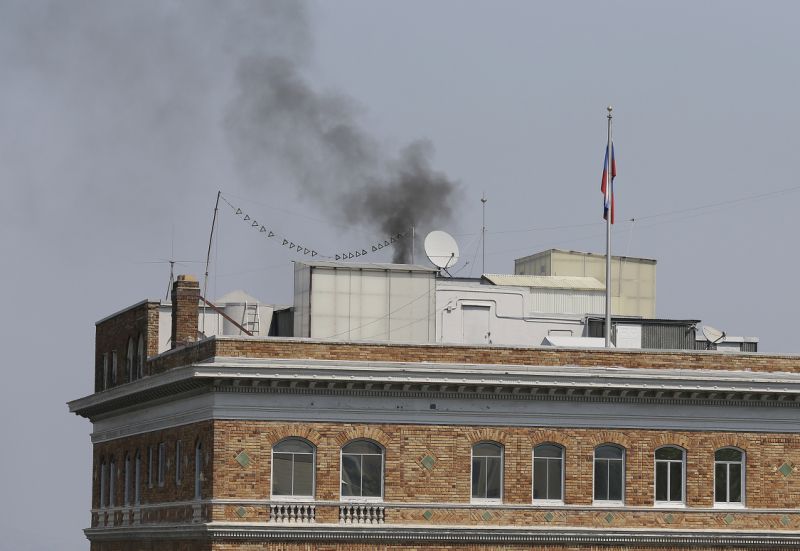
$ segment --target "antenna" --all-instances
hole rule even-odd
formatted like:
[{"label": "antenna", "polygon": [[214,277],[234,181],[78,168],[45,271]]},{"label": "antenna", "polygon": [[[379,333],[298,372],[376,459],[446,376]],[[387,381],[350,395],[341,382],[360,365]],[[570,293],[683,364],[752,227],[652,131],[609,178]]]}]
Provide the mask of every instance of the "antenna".
[{"label": "antenna", "polygon": [[482,229],[481,233],[482,243],[482,276],[485,272],[485,236],[486,232],[485,217],[485,211],[487,200],[484,192],[481,199],[482,205]]},{"label": "antenna", "polygon": [[446,232],[437,230],[429,233],[425,238],[424,245],[426,254],[433,265],[443,270],[449,274],[448,269],[455,265],[458,261],[459,257],[459,251],[458,246],[454,238]]}]

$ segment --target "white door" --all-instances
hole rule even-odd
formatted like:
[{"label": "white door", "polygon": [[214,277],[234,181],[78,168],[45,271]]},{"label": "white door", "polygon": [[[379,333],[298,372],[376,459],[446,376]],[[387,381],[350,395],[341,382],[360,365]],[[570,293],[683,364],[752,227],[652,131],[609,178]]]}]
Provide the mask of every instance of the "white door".
[{"label": "white door", "polygon": [[492,342],[489,327],[490,311],[490,306],[462,305],[463,333],[463,342],[473,344],[484,344]]}]

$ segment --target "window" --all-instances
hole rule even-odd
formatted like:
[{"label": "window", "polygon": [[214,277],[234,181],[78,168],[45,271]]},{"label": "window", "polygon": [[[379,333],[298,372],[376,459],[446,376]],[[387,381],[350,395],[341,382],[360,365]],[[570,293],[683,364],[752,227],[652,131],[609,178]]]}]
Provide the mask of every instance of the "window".
[{"label": "window", "polygon": [[315,451],[313,446],[307,442],[296,438],[290,438],[280,442],[273,447],[272,454],[272,496],[313,497],[314,493],[314,459]]},{"label": "window", "polygon": [[182,447],[182,441],[177,439],[176,446],[176,460],[175,464],[176,480],[176,485],[179,485],[181,483],[182,475],[181,463]]},{"label": "window", "polygon": [[350,500],[381,500],[383,493],[383,448],[372,442],[365,440],[356,440],[343,447],[341,453],[341,497]]},{"label": "window", "polygon": [[684,491],[685,453],[681,448],[669,446],[660,448],[655,452],[655,503],[665,505],[672,504],[682,504],[684,500]]},{"label": "window", "polygon": [[134,343],[132,338],[133,337],[129,338],[127,343],[126,364],[126,373],[129,381],[135,380],[134,361]]},{"label": "window", "polygon": [[134,480],[134,504],[139,506],[141,497],[141,454],[139,450],[137,450],[135,455]]},{"label": "window", "polygon": [[563,463],[564,451],[562,447],[554,444],[543,444],[534,448],[533,455],[533,500],[563,502]]},{"label": "window", "polygon": [[117,380],[117,371],[118,361],[117,352],[114,350],[112,353],[111,377],[111,384],[116,386]]},{"label": "window", "polygon": [[165,481],[166,467],[166,446],[164,442],[159,443],[158,452],[158,485],[163,486]]},{"label": "window", "polygon": [[473,446],[472,451],[472,500],[480,500],[501,501],[502,495],[503,448],[498,444],[490,442],[482,442]]},{"label": "window", "polygon": [[110,459],[109,478],[109,493],[108,504],[112,509],[115,505],[115,489],[117,476],[115,459],[113,457]]},{"label": "window", "polygon": [[106,500],[107,484],[107,476],[108,478],[107,466],[104,459],[101,459],[100,472],[100,484],[99,507],[104,508],[107,504]]},{"label": "window", "polygon": [[126,454],[125,458],[124,467],[124,478],[123,499],[123,503],[126,507],[130,505],[130,494],[131,472],[131,462],[130,455]]},{"label": "window", "polygon": [[142,334],[139,334],[138,341],[138,346],[136,358],[137,360],[137,374],[138,378],[144,377],[144,363],[145,359],[144,338]]},{"label": "window", "polygon": [[715,451],[715,470],[714,497],[715,505],[730,506],[744,506],[745,459],[744,452],[735,448],[723,448]]},{"label": "window", "polygon": [[195,452],[195,499],[200,499],[201,497],[202,467],[203,456],[202,453],[202,442],[198,441],[196,445]]},{"label": "window", "polygon": [[152,489],[154,482],[154,475],[153,477],[154,469],[154,450],[153,446],[148,446],[148,487]]},{"label": "window", "polygon": [[102,384],[103,390],[109,386],[109,372],[108,357],[108,353],[103,353],[102,359],[103,363]]},{"label": "window", "polygon": [[624,498],[624,451],[621,447],[614,445],[601,445],[595,449],[594,458],[594,501],[603,502],[622,503]]}]

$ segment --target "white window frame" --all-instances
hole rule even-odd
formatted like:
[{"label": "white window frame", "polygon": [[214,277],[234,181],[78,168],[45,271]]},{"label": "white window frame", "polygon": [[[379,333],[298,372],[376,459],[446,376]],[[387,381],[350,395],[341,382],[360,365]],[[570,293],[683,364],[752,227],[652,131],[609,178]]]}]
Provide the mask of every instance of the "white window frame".
[{"label": "white window frame", "polygon": [[[623,507],[625,503],[626,491],[626,473],[627,451],[623,446],[611,442],[601,444],[595,447],[593,451],[593,457],[592,464],[593,468],[592,479],[592,506],[615,507]],[[607,446],[618,448],[622,453],[622,474],[621,481],[622,485],[621,492],[621,500],[601,500],[595,499],[596,464],[597,460],[596,453],[599,448]],[[600,458],[598,459],[605,460],[617,461],[616,459]]]},{"label": "white window frame", "polygon": [[[686,504],[686,450],[680,446],[674,445],[666,445],[658,448],[653,452],[654,462],[654,506],[664,508],[684,508]],[[671,464],[681,462],[681,475],[682,479],[681,496],[681,500],[673,500],[661,501],[656,499],[657,491],[657,464],[662,463],[667,463],[667,491],[669,495],[671,472]],[[682,456],[680,460],[656,459],[656,453],[660,450],[668,448],[675,449],[681,452]]]},{"label": "white window frame", "polygon": [[[533,447],[532,452],[532,470],[531,489],[532,503],[538,505],[544,505],[548,506],[553,505],[564,505],[565,485],[565,447],[559,444],[551,442],[543,442]],[[536,448],[543,445],[547,445],[559,448],[561,452],[560,462],[561,466],[561,475],[560,479],[561,489],[561,499],[546,499],[533,497],[534,488],[533,475],[535,468],[535,461],[536,457],[535,452]],[[550,461],[556,459],[548,457],[541,458],[539,459],[547,459],[548,469]]]},{"label": "white window frame", "polygon": [[[345,443],[340,449],[340,467],[339,488],[340,500],[344,502],[379,503],[384,501],[385,489],[385,472],[386,450],[381,444],[370,439],[362,438],[356,438]],[[357,441],[366,441],[379,447],[381,451],[381,496],[344,496],[341,491],[343,480],[343,448]],[[374,454],[346,454],[349,455],[376,455]],[[362,482],[363,480],[363,467],[362,469]]]},{"label": "white window frame", "polygon": [[116,482],[117,474],[116,461],[114,457],[112,456],[109,462],[109,480],[108,503],[108,507],[112,508],[116,507]]},{"label": "white window frame", "polygon": [[[713,507],[719,509],[741,509],[746,508],[746,451],[736,446],[724,446],[714,450],[714,465],[713,469],[714,473],[712,491],[713,503]],[[716,502],[716,468],[717,464],[723,464],[727,466],[728,480],[728,484],[726,488],[726,493],[729,497],[730,491],[730,464],[741,464],[741,501],[735,502],[725,501],[727,502]],[[716,461],[716,453],[725,449],[732,449],[741,453],[742,457],[740,462],[723,460],[724,461]]]},{"label": "white window frame", "polygon": [[166,475],[166,442],[160,442],[158,446],[158,463],[157,482],[159,487],[164,487],[165,483]]},{"label": "white window frame", "polygon": [[[505,457],[505,451],[504,447],[501,443],[488,440],[473,443],[470,449],[470,502],[480,504],[502,504],[504,497],[504,479]],[[481,444],[491,444],[500,447],[500,498],[477,498],[472,495],[473,479],[473,459],[475,458],[474,451],[475,447]],[[476,456],[479,457],[497,457],[495,456]]]},{"label": "white window frame", "polygon": [[131,496],[130,490],[131,476],[131,465],[130,454],[126,453],[124,461],[124,477],[123,500],[123,506],[130,506],[131,502],[130,498]]},{"label": "white window frame", "polygon": [[[312,491],[311,495],[287,495],[274,493],[274,470],[271,470],[270,477],[270,491],[271,499],[285,501],[296,501],[300,502],[309,501],[314,501],[316,493],[316,446],[312,443],[302,438],[296,437],[287,437],[274,444],[271,451],[271,461],[270,466],[274,465],[274,461],[275,447],[282,443],[292,440],[296,440],[305,443],[311,447],[312,463]],[[277,452],[280,453],[286,453],[308,455],[304,452]],[[294,456],[292,462],[292,476],[294,481]],[[383,473],[382,475],[381,490],[381,494],[383,494]],[[383,460],[381,467],[383,471]],[[341,490],[341,480],[340,482],[340,492]]]},{"label": "white window frame", "polygon": [[141,452],[137,449],[135,454],[134,479],[134,504],[139,505],[141,501]]},{"label": "white window frame", "polygon": [[108,475],[108,465],[103,458],[100,465],[100,487],[99,504],[99,508],[102,509],[106,508],[107,504],[107,499]]}]

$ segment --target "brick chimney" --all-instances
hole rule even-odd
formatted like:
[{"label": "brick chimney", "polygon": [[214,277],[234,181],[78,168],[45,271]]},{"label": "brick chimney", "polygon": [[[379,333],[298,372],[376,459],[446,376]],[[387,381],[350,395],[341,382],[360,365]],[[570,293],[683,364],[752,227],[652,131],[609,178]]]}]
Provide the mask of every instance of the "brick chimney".
[{"label": "brick chimney", "polygon": [[198,280],[193,275],[178,275],[171,292],[172,310],[171,349],[197,341],[198,327],[200,289]]}]

